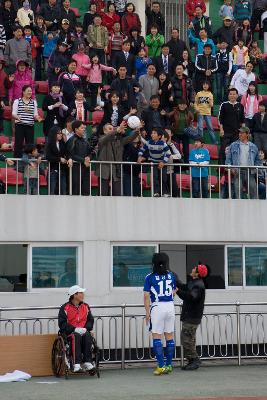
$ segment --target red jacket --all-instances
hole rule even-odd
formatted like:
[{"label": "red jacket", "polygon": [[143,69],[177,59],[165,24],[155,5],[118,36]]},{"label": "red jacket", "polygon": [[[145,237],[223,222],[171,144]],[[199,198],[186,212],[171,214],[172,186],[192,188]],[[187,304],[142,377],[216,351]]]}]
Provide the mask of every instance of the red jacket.
[{"label": "red jacket", "polygon": [[89,332],[93,329],[94,321],[89,305],[85,303],[81,303],[77,307],[70,302],[69,302],[62,305],[59,312],[58,317],[58,323],[60,331],[68,335],[72,333],[76,327],[82,328],[86,328]]},{"label": "red jacket", "polygon": [[4,70],[0,70],[0,100],[6,99],[8,90],[7,91],[8,85],[8,76]]},{"label": "red jacket", "polygon": [[195,9],[198,5],[199,6],[202,8],[204,14],[206,12],[206,8],[205,1],[203,0],[187,0],[186,2],[185,9],[190,21],[194,18]]},{"label": "red jacket", "polygon": [[116,13],[111,16],[107,13],[101,13],[102,20],[102,24],[107,28],[109,33],[112,33],[113,31],[113,26],[116,22],[120,23],[120,17]]},{"label": "red jacket", "polygon": [[129,37],[130,35],[130,29],[134,27],[139,29],[141,33],[141,22],[139,17],[138,14],[134,13],[127,13],[122,17],[121,22],[121,31],[126,35]]}]

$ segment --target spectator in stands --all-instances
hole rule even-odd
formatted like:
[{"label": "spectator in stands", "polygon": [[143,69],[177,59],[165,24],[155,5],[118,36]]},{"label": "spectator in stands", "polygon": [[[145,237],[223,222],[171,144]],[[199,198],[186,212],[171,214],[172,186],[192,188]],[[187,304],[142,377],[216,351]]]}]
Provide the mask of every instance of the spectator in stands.
[{"label": "spectator in stands", "polygon": [[141,36],[141,32],[138,27],[134,27],[132,28],[131,28],[129,37],[128,38],[131,44],[130,52],[135,56],[137,56],[140,49],[145,47],[145,40],[143,36]]},{"label": "spectator in stands", "polygon": [[121,32],[121,28],[120,23],[115,23],[113,26],[113,31],[110,36],[109,39],[109,56],[111,65],[115,66],[115,62],[117,54],[122,51],[123,42],[127,39],[125,35]]},{"label": "spectator in stands", "polygon": [[3,25],[0,25],[0,58],[3,58],[4,57],[4,53],[6,42],[6,37],[5,30]]},{"label": "spectator in stands", "polygon": [[[266,198],[266,190],[267,178],[266,169],[259,169],[258,172],[258,187],[259,199],[261,199],[265,200]],[[262,166],[266,167],[267,166],[267,162],[265,154],[261,149],[259,152],[259,158],[262,164]]]},{"label": "spectator in stands", "polygon": [[68,47],[68,53],[72,55],[73,49],[72,50],[73,45],[73,35],[72,31],[70,27],[69,21],[67,19],[63,19],[60,25],[60,28],[58,34],[58,41],[61,42],[67,43]]},{"label": "spectator in stands", "polygon": [[241,103],[242,104],[244,108],[245,118],[245,122],[246,126],[250,128],[250,131],[252,128],[252,122],[254,114],[257,113],[259,105],[262,101],[262,96],[258,94],[258,89],[256,83],[257,82],[250,82],[247,92],[247,93],[242,96]]},{"label": "spectator in stands", "polygon": [[139,16],[135,11],[135,7],[133,3],[129,2],[130,3],[127,3],[125,12],[121,19],[121,22],[122,30],[127,36],[128,38],[130,35],[130,30],[134,27],[138,28],[141,33],[141,22]]},{"label": "spectator in stands", "polygon": [[63,95],[64,98],[67,106],[75,99],[75,93],[77,89],[82,90],[82,81],[79,75],[76,74],[77,62],[73,59],[68,63],[66,72],[62,72],[62,73],[59,77],[59,81]]},{"label": "spectator in stands", "polygon": [[212,48],[212,55],[215,55],[216,53],[216,47],[214,44],[213,40],[207,37],[207,32],[205,28],[201,29],[199,32],[199,38],[194,36],[193,29],[193,25],[192,22],[189,26],[188,34],[189,36],[189,41],[193,44],[197,46],[196,54],[203,54],[205,44],[210,44]]},{"label": "spectator in stands", "polygon": [[100,94],[100,88],[99,90],[97,102],[98,105],[104,108],[104,113],[103,117],[99,126],[98,132],[102,134],[102,131],[105,124],[110,124],[115,128],[119,126],[123,120],[123,117],[126,115],[125,110],[121,104],[120,101],[119,93],[115,91],[111,91],[108,96],[108,100],[106,101],[101,101]]},{"label": "spectator in stands", "polygon": [[[210,160],[209,150],[203,147],[204,140],[202,136],[200,136],[195,138],[194,143],[194,147],[191,151],[189,157],[189,161],[190,165],[200,166],[198,167],[192,167],[191,171],[192,181],[192,194],[193,198],[208,198],[208,180],[209,172],[208,167]],[[202,166],[206,166],[203,169]]]},{"label": "spectator in stands", "polygon": [[[52,55],[56,48],[58,40],[58,36],[54,36],[54,32],[45,32],[43,36],[44,40],[43,56],[44,60],[44,66],[45,72],[48,72],[48,66],[56,62],[57,63],[58,61],[55,56],[57,55],[55,54],[50,58],[51,54]],[[58,51],[54,53],[65,53],[67,49],[67,43],[65,43],[58,46]]]},{"label": "spectator in stands", "polygon": [[258,109],[256,113],[254,115],[252,119],[251,128],[251,132],[253,135],[254,142],[258,149],[261,150],[266,154],[267,154],[267,115],[266,104],[264,101],[260,101],[258,105]]},{"label": "spectator in stands", "polygon": [[177,106],[173,110],[173,111],[167,115],[171,118],[173,135],[173,140],[180,145],[181,142],[183,146],[183,159],[184,163],[188,164],[189,160],[189,137],[184,130],[192,126],[194,120],[194,116],[193,112],[189,110],[186,99],[182,98],[178,100]]},{"label": "spectator in stands", "polygon": [[141,119],[144,123],[144,128],[148,135],[149,138],[150,136],[153,128],[161,128],[163,131],[167,126],[167,114],[165,110],[161,110],[160,105],[160,99],[158,95],[154,95],[150,97],[149,107],[144,110],[143,111],[141,115]]},{"label": "spectator in stands", "polygon": [[228,44],[228,50],[231,51],[234,44],[235,36],[235,27],[230,17],[225,17],[223,21],[223,26],[216,31],[213,35],[213,40],[215,44],[219,43],[224,42]]},{"label": "spectator in stands", "polygon": [[14,75],[10,75],[9,78],[9,100],[11,104],[13,103],[15,99],[17,99],[21,97],[22,89],[25,85],[30,86],[32,90],[31,97],[35,98],[35,82],[32,78],[32,73],[30,69],[29,70],[29,65],[23,60],[18,60],[16,66],[16,71]]},{"label": "spectator in stands", "polygon": [[149,103],[151,96],[156,95],[158,94],[159,86],[159,82],[157,78],[156,77],[156,68],[154,64],[150,64],[147,69],[147,73],[146,75],[142,75],[139,80],[139,84],[141,88],[140,94],[138,100],[138,106],[139,114],[141,114],[143,110],[149,106]]},{"label": "spectator in stands", "polygon": [[218,119],[220,128],[220,134],[221,140],[219,156],[219,164],[223,166],[225,159],[225,148],[238,139],[238,133],[240,127],[245,125],[244,106],[237,101],[238,97],[238,92],[236,88],[230,88],[228,92],[228,101],[222,103],[220,107]]},{"label": "spectator in stands", "polygon": [[37,51],[39,47],[40,49],[40,43],[38,39],[33,33],[32,29],[30,25],[24,27],[24,37],[26,41],[30,44],[32,55],[32,74],[34,78],[35,79],[36,79],[35,74],[36,69],[36,65]]},{"label": "spectator in stands", "polygon": [[127,1],[128,0],[113,0],[115,5],[116,11],[121,18],[124,14],[126,9]]},{"label": "spectator in stands", "polygon": [[34,19],[34,14],[30,7],[30,4],[28,0],[24,0],[22,4],[22,5],[21,9],[20,7],[17,13],[17,20],[20,26],[23,27],[28,26],[33,23]]},{"label": "spectator in stands", "polygon": [[169,129],[165,129],[164,135],[163,136],[163,140],[168,146],[171,154],[168,162],[167,171],[167,180],[168,194],[169,192],[171,197],[179,197],[179,193],[178,188],[174,166],[173,167],[174,162],[177,162],[177,160],[181,160],[181,155],[179,151],[174,142],[172,142],[172,131]]},{"label": "spectator in stands", "polygon": [[2,24],[3,24],[6,36],[6,40],[9,40],[13,38],[13,29],[15,22],[16,16],[17,18],[16,12],[12,3],[11,0],[4,0],[2,3],[2,7],[0,7],[0,19]]},{"label": "spectator in stands", "polygon": [[164,43],[164,36],[159,33],[158,31],[158,27],[154,25],[152,25],[150,30],[150,34],[147,35],[145,39],[146,46],[148,47],[148,56],[153,58],[159,56],[161,53],[161,48]]},{"label": "spectator in stands", "polygon": [[223,41],[218,44],[219,51],[216,55],[218,68],[215,75],[216,83],[217,95],[217,99],[219,104],[227,100],[227,92],[228,90],[230,77],[232,69],[233,62],[232,53],[229,51],[227,41]]},{"label": "spectator in stands", "polygon": [[76,61],[77,63],[76,73],[80,76],[82,81],[83,91],[86,92],[87,88],[87,84],[88,68],[84,67],[89,65],[90,64],[90,60],[89,56],[84,52],[86,52],[86,48],[85,44],[82,42],[78,44],[78,52],[72,55],[72,59]]},{"label": "spectator in stands", "polygon": [[206,9],[205,0],[186,0],[185,9],[186,12],[189,18],[190,23],[191,22],[195,16],[195,11],[197,6],[201,7],[204,14],[206,11]]},{"label": "spectator in stands", "polygon": [[212,88],[213,84],[213,79],[214,75],[218,68],[216,56],[211,55],[212,50],[212,46],[209,44],[205,44],[204,46],[204,50],[203,54],[198,54],[196,60],[195,64],[196,68],[195,81],[195,85],[196,91],[198,91],[202,89],[202,85],[204,81],[208,80]]},{"label": "spectator in stands", "polygon": [[151,133],[151,139],[148,140],[139,151],[139,155],[138,162],[141,163],[147,160],[152,163],[153,163],[153,167],[151,167],[151,175],[153,178],[153,197],[159,197],[161,196],[166,197],[170,197],[170,194],[168,193],[167,174],[167,169],[166,165],[168,162],[171,155],[168,145],[162,139],[164,132],[160,127],[153,127]]},{"label": "spectator in stands", "polygon": [[57,81],[51,84],[51,90],[49,94],[43,99],[42,109],[46,112],[46,116],[44,120],[43,127],[44,135],[47,139],[49,131],[55,125],[60,126],[58,127],[63,128],[65,118],[67,114],[68,108],[63,97],[63,95],[60,90],[60,85]]},{"label": "spectator in stands", "polygon": [[175,64],[176,64],[174,58],[169,54],[170,52],[169,46],[167,44],[163,44],[161,48],[161,55],[158,56],[154,58],[154,62],[156,69],[157,77],[161,71],[163,71],[170,76],[173,75]]},{"label": "spectator in stands", "polygon": [[36,18],[35,24],[33,27],[33,32],[35,36],[36,36],[38,40],[40,45],[36,50],[37,51],[35,67],[35,80],[39,81],[41,78],[42,62],[43,56],[44,40],[44,36],[46,29],[44,19],[42,16],[37,15]]},{"label": "spectator in stands", "polygon": [[159,74],[158,78],[159,82],[159,86],[158,95],[160,99],[160,106],[161,110],[168,112],[171,110],[172,104],[172,86],[170,82],[169,76],[163,71]]},{"label": "spectator in stands", "polygon": [[96,8],[96,4],[91,2],[90,1],[89,10],[84,14],[83,23],[83,30],[86,34],[88,31],[88,27],[93,24],[94,19],[97,14]]},{"label": "spectator in stands", "polygon": [[112,33],[114,24],[116,23],[120,23],[120,18],[118,14],[116,14],[116,11],[114,3],[109,2],[107,12],[102,14],[103,25],[106,27],[110,35]]},{"label": "spectator in stands", "polygon": [[[261,162],[259,158],[259,153],[258,149],[256,145],[249,141],[249,137],[250,131],[248,127],[241,127],[239,130],[239,139],[230,145],[226,160],[226,165],[237,166],[262,166]],[[242,168],[238,169],[232,169],[234,190],[236,198],[245,198],[245,188],[247,188],[247,194],[250,199],[255,199],[257,196],[256,178],[257,170],[253,169]]]},{"label": "spectator in stands", "polygon": [[82,24],[80,22],[76,22],[74,30],[72,33],[72,42],[73,40],[72,47],[72,52],[75,53],[78,51],[78,48],[80,44],[82,44],[86,47],[88,45],[86,35],[83,30]]},{"label": "spectator in stands", "polygon": [[251,21],[251,27],[252,31],[254,31],[258,23],[259,27],[261,27],[261,16],[266,9],[267,7],[267,0],[254,0],[253,3]]},{"label": "spectator in stands", "polygon": [[124,66],[126,67],[128,76],[134,78],[136,73],[135,66],[135,56],[132,54],[130,52],[131,43],[127,38],[123,43],[121,51],[116,52],[116,54],[114,58],[114,62],[113,66],[115,70],[118,70],[120,66]]},{"label": "spectator in stands", "polygon": [[258,62],[259,68],[259,79],[265,83],[267,80],[267,57],[264,56],[264,54],[261,60],[260,58]]},{"label": "spectator in stands", "polygon": [[71,4],[70,0],[63,0],[62,5],[62,7],[60,11],[61,21],[60,21],[61,23],[63,19],[67,19],[69,21],[70,29],[74,30],[76,23],[76,16],[73,10],[70,8]]},{"label": "spectator in stands", "polygon": [[252,72],[254,67],[253,66],[253,65],[250,61],[246,63],[246,65],[245,69],[238,69],[235,73],[231,80],[230,87],[233,87],[237,89],[239,96],[243,96],[247,92],[249,85],[249,83],[256,80],[255,74]]},{"label": "spectator in stands", "polygon": [[121,104],[124,108],[126,113],[130,110],[131,107],[136,108],[137,102],[136,95],[140,92],[140,87],[137,81],[127,76],[127,68],[123,65],[118,68],[118,76],[112,81],[110,89],[111,91],[115,91],[119,93]]},{"label": "spectator in stands", "polygon": [[224,20],[225,17],[229,17],[232,21],[234,17],[233,14],[232,0],[224,0],[224,4],[221,7],[219,11],[219,16]]},{"label": "spectator in stands", "polygon": [[250,21],[247,19],[245,19],[242,23],[242,25],[238,27],[237,28],[235,34],[235,39],[237,43],[240,40],[242,40],[244,44],[247,48],[250,48],[252,42],[253,36],[252,29],[251,31],[250,25]]},{"label": "spectator in stands", "polygon": [[198,5],[195,9],[195,16],[192,21],[192,23],[194,31],[194,35],[197,37],[199,37],[200,29],[201,31],[204,27],[205,28],[207,32],[207,36],[210,38],[212,38],[212,32],[211,21],[209,17],[204,15],[202,8],[199,6]]},{"label": "spectator in stands", "polygon": [[264,42],[264,53],[267,52],[267,4],[265,10],[262,14],[261,17],[261,29],[259,35],[259,39],[262,39],[263,36]]},{"label": "spectator in stands", "polygon": [[238,44],[233,47],[232,51],[233,61],[233,65],[232,72],[235,73],[238,69],[242,69],[245,68],[246,64],[250,61],[249,58],[248,48],[245,46],[243,40],[239,39],[241,40],[238,40]]},{"label": "spectator in stands", "polygon": [[4,70],[5,63],[3,59],[0,59],[0,134],[4,133],[3,132],[3,116],[4,112],[5,102],[8,103],[8,88],[9,82],[7,73]]},{"label": "spectator in stands", "polygon": [[178,61],[178,64],[182,64],[184,67],[184,75],[185,75],[191,79],[193,79],[195,70],[195,66],[194,62],[192,62],[190,54],[188,50],[184,50],[182,54],[182,58]]},{"label": "spectator in stands", "polygon": [[32,97],[33,93],[31,85],[25,85],[22,89],[22,94],[21,98],[15,100],[13,104],[12,111],[12,116],[15,120],[15,134],[14,157],[19,159],[22,155],[23,143],[28,144],[34,143],[34,121],[42,122],[42,118],[38,115],[37,102]]},{"label": "spectator in stands", "polygon": [[[141,167],[137,164],[131,165],[123,165],[123,196],[134,196],[136,197],[141,195],[141,188],[140,175]],[[128,162],[137,163],[138,159],[138,155],[140,150],[141,144],[140,136],[137,136],[132,142],[125,145],[123,155],[123,161]]]},{"label": "spectator in stands", "polygon": [[258,45],[258,42],[255,40],[253,40],[249,52],[250,61],[252,62],[254,66],[260,63],[258,62],[262,59],[263,55],[261,50]]},{"label": "spectator in stands", "polygon": [[212,124],[211,112],[214,104],[214,100],[211,86],[210,81],[207,80],[202,83],[203,90],[197,92],[195,99],[195,110],[197,111],[198,119],[198,128],[199,136],[203,137],[203,122],[205,121],[210,137],[213,143],[217,145],[217,140],[215,134]]},{"label": "spectator in stands", "polygon": [[50,130],[48,136],[48,140],[46,148],[46,158],[48,162],[50,162],[49,170],[50,172],[49,177],[50,191],[50,195],[55,195],[59,194],[62,195],[67,195],[67,177],[68,173],[67,166],[72,164],[72,160],[67,160],[66,155],[66,145],[63,139],[63,135],[61,127],[55,124]]},{"label": "spectator in stands", "polygon": [[92,111],[92,108],[86,100],[85,96],[83,91],[78,89],[75,93],[75,99],[69,106],[69,112],[74,119],[80,121],[85,121],[85,122],[89,121],[89,112]]},{"label": "spectator in stands", "polygon": [[89,176],[90,170],[89,170],[91,154],[91,149],[88,142],[85,137],[86,126],[83,121],[74,121],[72,124],[74,135],[66,142],[67,154],[67,158],[73,160],[72,175],[72,195],[81,195],[88,196],[90,192],[89,183]]},{"label": "spectator in stands", "polygon": [[75,121],[73,117],[72,116],[68,116],[65,120],[65,126],[62,130],[63,135],[63,139],[65,143],[71,138],[74,134],[72,126],[72,123]]},{"label": "spectator in stands", "polygon": [[171,31],[171,38],[167,43],[167,44],[169,47],[169,54],[176,60],[181,60],[182,58],[183,52],[184,50],[188,50],[186,45],[184,41],[179,38],[179,29],[177,28],[173,28]]},{"label": "spectator in stands", "polygon": [[26,144],[23,153],[21,162],[24,168],[23,174],[24,188],[24,194],[33,195],[38,195],[39,179],[39,175],[42,171],[40,165],[42,160],[38,152],[37,146],[33,144]]},{"label": "spectator in stands", "polygon": [[93,24],[88,26],[87,39],[89,44],[90,50],[90,51],[89,55],[93,54],[97,54],[99,58],[101,64],[105,64],[105,54],[107,54],[108,50],[109,37],[108,36],[108,31],[106,27],[102,25],[102,20],[101,16],[97,15],[94,18]]},{"label": "spectator in stands", "polygon": [[100,136],[98,143],[98,147],[99,151],[98,156],[98,161],[103,161],[118,162],[118,164],[97,164],[96,170],[96,174],[99,178],[99,194],[102,196],[108,196],[110,194],[114,196],[121,196],[122,194],[121,190],[122,184],[121,180],[123,179],[120,163],[123,161],[124,146],[133,141],[139,136],[140,133],[138,129],[131,136],[124,136],[126,128],[126,123],[124,120],[116,129],[109,123],[105,124],[103,128],[103,135]]},{"label": "spectator in stands", "polygon": [[136,79],[139,80],[140,77],[147,74],[147,71],[148,65],[152,63],[152,59],[146,56],[146,53],[144,48],[141,48],[138,54],[138,57],[136,57],[135,62]]},{"label": "spectator in stands", "polygon": [[31,66],[32,60],[31,49],[29,43],[24,39],[23,34],[22,28],[16,25],[13,29],[14,38],[7,41],[4,54],[4,58],[9,71],[13,73],[16,69],[16,64],[18,60],[22,60],[26,62]]},{"label": "spectator in stands", "polygon": [[240,24],[245,20],[247,19],[250,20],[252,12],[252,9],[250,0],[235,0],[234,5],[234,11],[233,13],[235,21],[239,24]]},{"label": "spectator in stands", "polygon": [[161,4],[157,1],[152,1],[152,6],[150,0],[146,0],[146,8],[145,12],[147,19],[147,34],[151,33],[150,32],[150,29],[152,25],[157,25],[158,27],[159,33],[163,35],[165,34],[165,21],[164,17],[161,12],[160,5]]},{"label": "spectator in stands", "polygon": [[172,94],[174,105],[177,105],[179,100],[182,98],[185,99],[188,105],[193,105],[194,101],[194,93],[192,80],[185,75],[184,74],[184,67],[182,64],[178,64],[175,69],[175,75],[171,80],[172,88],[173,92]]},{"label": "spectator in stands", "polygon": [[59,7],[56,5],[57,1],[55,0],[48,0],[48,3],[44,3],[42,4],[40,9],[40,13],[44,18],[46,26],[49,31],[55,31],[58,29],[61,18],[61,11]]}]

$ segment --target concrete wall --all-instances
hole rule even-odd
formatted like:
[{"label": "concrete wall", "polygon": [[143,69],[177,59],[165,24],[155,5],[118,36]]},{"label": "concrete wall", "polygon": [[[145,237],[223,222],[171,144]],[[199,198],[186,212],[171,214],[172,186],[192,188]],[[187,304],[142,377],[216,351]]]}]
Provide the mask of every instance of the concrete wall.
[{"label": "concrete wall", "polygon": [[[1,197],[0,219],[1,223],[0,242],[17,242],[21,243],[40,242],[71,242],[81,243],[83,248],[83,264],[80,283],[88,289],[88,301],[92,304],[142,303],[142,289],[111,289],[111,242],[138,242],[161,243],[168,248],[171,244],[196,243],[267,243],[267,225],[263,223],[266,215],[267,205],[266,201],[232,201],[224,200],[125,198],[70,197],[20,196],[10,195]],[[66,294],[63,289],[40,290],[33,293],[0,293],[0,306],[58,305],[66,299]],[[207,301],[267,301],[267,292],[264,288],[252,289],[242,290],[237,289],[225,290],[208,290]],[[182,251],[180,261],[175,253],[170,263],[184,263]],[[5,262],[1,258],[0,263]]]}]

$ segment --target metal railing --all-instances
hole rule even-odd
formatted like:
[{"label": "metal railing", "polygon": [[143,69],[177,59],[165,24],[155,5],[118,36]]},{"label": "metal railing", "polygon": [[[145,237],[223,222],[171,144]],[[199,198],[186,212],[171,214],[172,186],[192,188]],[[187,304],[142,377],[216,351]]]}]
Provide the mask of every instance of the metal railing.
[{"label": "metal railing", "polygon": [[[204,360],[236,360],[239,366],[244,359],[267,358],[267,303],[238,303],[207,303],[200,327],[197,331],[197,347],[200,357]],[[154,360],[151,348],[151,336],[145,321],[144,307],[140,304],[124,304],[120,305],[103,305],[91,306],[95,320],[94,333],[101,351],[101,361],[104,364],[110,363],[119,364],[123,370],[127,364],[143,362],[150,362]],[[10,308],[0,308],[0,335],[23,335],[54,334],[58,332],[57,321],[57,314],[59,307],[12,307]],[[175,360],[183,364],[183,351],[180,340],[180,335],[182,324],[180,318],[182,304],[176,304],[175,339],[176,344],[175,351]],[[21,313],[25,314],[19,317]]]},{"label": "metal railing", "polygon": [[64,164],[55,165],[44,160],[36,167],[35,177],[31,177],[31,172],[23,171],[24,165],[20,159],[11,159],[14,163],[13,167],[6,166],[0,170],[0,179],[5,183],[6,193],[25,194],[48,194],[102,196],[123,196],[140,197],[145,196],[170,197],[238,199],[242,198],[257,199],[266,199],[267,166],[259,166],[196,165],[188,164],[166,164],[160,169],[156,163],[115,162],[105,161],[91,161],[87,168],[84,164],[74,163],[71,167]]},{"label": "metal railing", "polygon": [[188,19],[187,15],[185,11],[185,6],[186,0],[159,0],[161,7],[161,11],[164,16],[165,20],[165,39],[166,41],[170,39],[171,28],[179,28],[180,32],[180,38],[187,42],[188,40],[187,30],[188,26]]}]

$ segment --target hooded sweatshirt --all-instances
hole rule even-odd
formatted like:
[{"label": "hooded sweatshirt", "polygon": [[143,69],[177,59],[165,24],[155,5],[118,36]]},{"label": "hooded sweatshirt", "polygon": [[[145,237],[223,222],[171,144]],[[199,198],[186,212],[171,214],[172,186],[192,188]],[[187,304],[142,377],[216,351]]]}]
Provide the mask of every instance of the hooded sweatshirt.
[{"label": "hooded sweatshirt", "polygon": [[15,77],[13,81],[9,90],[9,100],[15,101],[13,100],[20,98],[22,95],[22,89],[24,85],[30,85],[33,91],[32,98],[35,98],[35,83],[32,78],[32,71],[27,66],[24,72],[18,70],[18,65],[21,60],[18,60],[16,64],[17,69],[15,73]]}]

